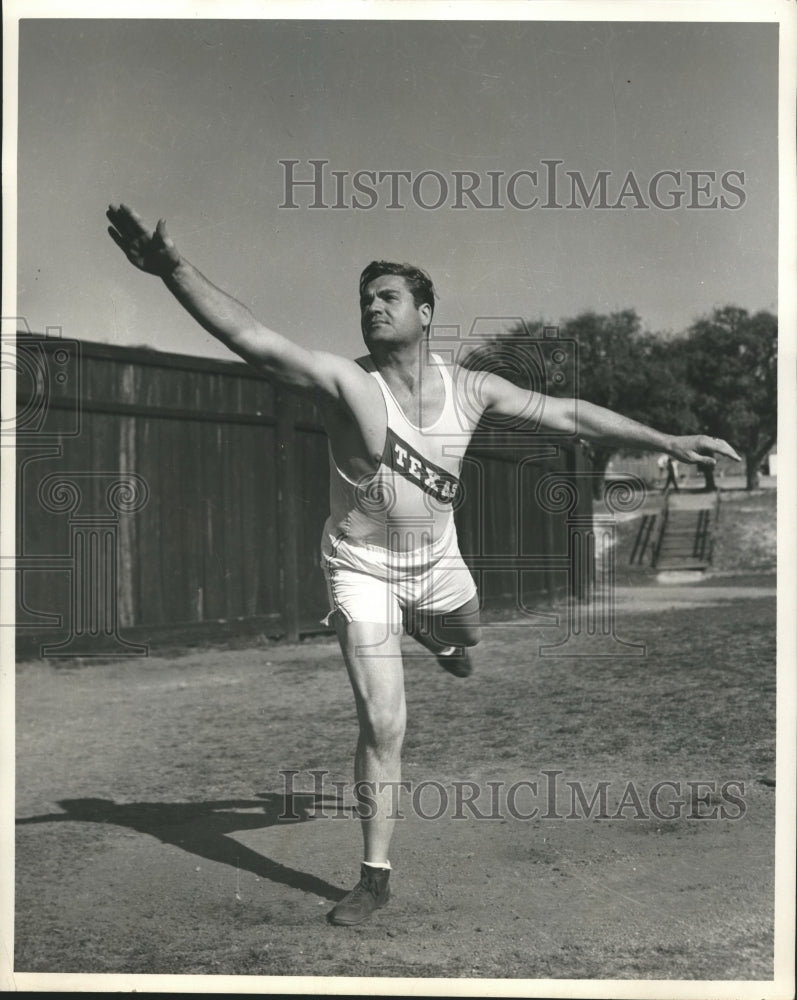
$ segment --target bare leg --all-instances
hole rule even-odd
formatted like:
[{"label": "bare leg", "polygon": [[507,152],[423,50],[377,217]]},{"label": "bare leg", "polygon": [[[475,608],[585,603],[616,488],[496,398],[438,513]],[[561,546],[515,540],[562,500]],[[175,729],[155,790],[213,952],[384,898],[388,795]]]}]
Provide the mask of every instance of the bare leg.
[{"label": "bare leg", "polygon": [[436,654],[452,646],[459,647],[473,647],[481,640],[481,633],[479,611],[479,599],[476,594],[471,600],[455,611],[432,616],[417,613],[408,618],[406,625],[408,634],[426,648]]},{"label": "bare leg", "polygon": [[401,780],[401,753],[406,721],[406,709],[399,633],[388,633],[384,623],[346,622],[341,614],[336,614],[335,621],[339,640],[354,693],[359,724],[359,731],[354,770],[355,783],[368,782],[370,802],[361,801],[361,824],[364,847],[364,862],[386,863],[395,820],[390,817],[396,810],[397,783]]}]

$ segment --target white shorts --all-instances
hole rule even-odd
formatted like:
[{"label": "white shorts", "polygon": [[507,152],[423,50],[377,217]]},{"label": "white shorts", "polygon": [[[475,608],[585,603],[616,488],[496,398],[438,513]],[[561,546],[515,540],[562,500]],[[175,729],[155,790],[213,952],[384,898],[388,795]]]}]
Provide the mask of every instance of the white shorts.
[{"label": "white shorts", "polygon": [[385,623],[396,629],[403,623],[405,610],[434,615],[456,611],[473,598],[477,592],[475,583],[459,551],[456,533],[452,521],[451,530],[430,546],[407,552],[395,552],[382,547],[352,543],[344,537],[334,538],[326,534],[323,540],[321,565],[326,578],[331,611],[322,622],[327,625],[332,614],[339,611],[348,622],[356,621]]}]

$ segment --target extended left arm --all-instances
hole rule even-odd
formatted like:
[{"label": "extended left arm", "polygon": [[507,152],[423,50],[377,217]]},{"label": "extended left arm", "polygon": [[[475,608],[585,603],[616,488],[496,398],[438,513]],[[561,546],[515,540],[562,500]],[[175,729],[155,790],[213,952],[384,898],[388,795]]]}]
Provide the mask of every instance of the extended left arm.
[{"label": "extended left arm", "polygon": [[679,436],[668,435],[610,410],[583,400],[551,397],[518,387],[497,375],[478,373],[481,377],[480,395],[485,405],[485,412],[508,417],[533,418],[541,429],[561,433],[569,433],[592,444],[608,447],[664,452],[681,461],[688,463],[716,464],[716,456],[722,455],[740,462],[740,457],[732,447],[723,440],[701,435]]}]

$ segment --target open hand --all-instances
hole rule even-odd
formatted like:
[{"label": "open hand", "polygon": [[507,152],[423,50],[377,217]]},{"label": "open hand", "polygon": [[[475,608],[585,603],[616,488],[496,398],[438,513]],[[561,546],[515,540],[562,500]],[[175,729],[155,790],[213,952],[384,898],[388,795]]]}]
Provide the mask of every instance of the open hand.
[{"label": "open hand", "polygon": [[717,464],[715,456],[724,456],[740,462],[741,458],[732,447],[723,440],[702,435],[674,437],[668,453],[681,462],[713,466]]},{"label": "open hand", "polygon": [[107,217],[112,224],[108,229],[109,234],[134,266],[148,273],[163,277],[172,273],[181,261],[181,257],[172,239],[168,234],[163,219],[159,220],[154,232],[150,232],[136,212],[124,204],[118,206],[110,205],[106,213]]}]

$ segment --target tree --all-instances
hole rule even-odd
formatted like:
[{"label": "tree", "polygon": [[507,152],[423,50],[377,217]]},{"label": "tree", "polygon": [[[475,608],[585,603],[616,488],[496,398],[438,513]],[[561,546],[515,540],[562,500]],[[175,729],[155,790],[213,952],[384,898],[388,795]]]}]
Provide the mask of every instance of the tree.
[{"label": "tree", "polygon": [[744,309],[727,305],[694,322],[683,339],[673,344],[674,352],[680,355],[680,364],[692,391],[692,408],[698,421],[698,432],[722,438],[732,444],[745,458],[747,490],[755,488],[759,482],[759,467],[777,440],[777,318],[765,310],[751,315]]},{"label": "tree", "polygon": [[[475,350],[465,362],[470,367],[492,370],[517,384],[553,395],[578,397],[616,411],[647,424],[675,433],[691,433],[696,427],[691,408],[691,389],[682,376],[680,358],[670,355],[668,342],[651,333],[643,332],[640,319],[634,310],[625,310],[608,315],[586,312],[564,321],[560,330],[560,342],[576,354],[574,376],[559,383],[550,378],[543,386],[531,376],[540,366],[534,362],[540,356],[535,347],[543,333],[542,323],[525,323]],[[616,449],[594,446],[590,450],[594,470],[603,474]],[[602,493],[602,479],[596,478],[594,487],[596,496]]]}]

